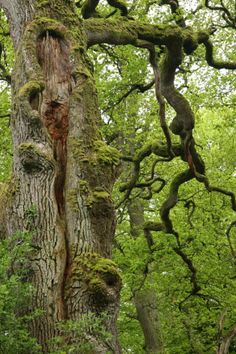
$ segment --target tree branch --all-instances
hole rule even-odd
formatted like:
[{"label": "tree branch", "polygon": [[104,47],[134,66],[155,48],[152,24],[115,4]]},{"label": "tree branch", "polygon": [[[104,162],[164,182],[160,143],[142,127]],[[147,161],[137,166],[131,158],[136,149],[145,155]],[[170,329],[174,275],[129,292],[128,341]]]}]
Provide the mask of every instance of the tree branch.
[{"label": "tree branch", "polygon": [[154,82],[154,80],[151,81],[151,82],[145,85],[143,84],[135,84],[131,85],[131,88],[125,93],[115,102],[104,110],[103,112],[106,112],[111,109],[117,106],[118,105],[126,98],[132,93],[135,91],[142,93],[146,92],[148,90],[153,86]]},{"label": "tree branch", "polygon": [[216,354],[227,354],[229,350],[230,345],[233,339],[235,338],[236,334],[236,325],[233,325],[226,335],[222,338],[221,339],[220,343],[217,350]]},{"label": "tree branch", "polygon": [[205,0],[205,6],[209,9],[215,11],[219,11],[223,12],[222,16],[223,18],[231,28],[236,28],[236,17],[233,15],[231,15],[230,11],[227,9],[222,0],[220,1],[221,5],[222,6],[212,6],[209,4],[209,0]]},{"label": "tree branch", "polygon": [[235,262],[236,258],[236,254],[235,250],[231,241],[230,234],[232,228],[235,227],[236,227],[236,221],[233,221],[228,227],[226,231],[226,236],[228,241],[232,256]]},{"label": "tree branch", "polygon": [[[134,165],[133,168],[132,174],[129,181],[127,183],[123,183],[120,187],[120,192],[125,192],[125,194],[121,201],[120,201],[116,207],[117,208],[119,208],[122,203],[129,198],[130,195],[132,191],[136,186],[137,182],[139,178],[140,171],[140,167],[141,163],[145,157],[150,156],[152,153],[156,155],[168,159],[166,160],[161,160],[164,161],[170,161],[171,158],[169,156],[168,148],[165,144],[153,143],[145,146],[137,152],[135,156],[133,158],[129,156],[130,157],[125,157],[124,155],[123,160],[133,162]],[[174,156],[182,156],[183,152],[182,147],[178,144],[173,144],[172,148],[174,153]],[[139,183],[138,186],[140,185]]]},{"label": "tree branch", "polygon": [[[84,4],[81,9],[81,12],[84,19],[87,19],[91,17],[101,17],[97,11],[96,10],[97,5],[99,4],[99,0],[86,0]],[[119,9],[121,13],[121,16],[127,16],[128,14],[127,6],[126,5],[123,1],[119,0],[107,0],[108,4],[116,9]]]},{"label": "tree branch", "polygon": [[217,69],[222,69],[222,68],[226,69],[235,70],[236,68],[236,62],[230,62],[220,61],[216,61],[213,56],[213,45],[209,39],[203,42],[206,50],[206,54],[205,57],[208,64],[208,65],[213,67]]},{"label": "tree branch", "polygon": [[178,0],[161,0],[160,3],[160,5],[169,5],[171,9],[171,11],[175,19],[175,22],[181,27],[186,27],[185,21],[184,18],[181,13],[181,9],[180,9]]},{"label": "tree branch", "polygon": [[34,12],[34,0],[0,0],[0,8],[2,8],[5,12],[7,17],[10,24],[10,30],[13,41],[13,42],[16,49],[20,39],[25,26],[25,23],[31,20]]}]

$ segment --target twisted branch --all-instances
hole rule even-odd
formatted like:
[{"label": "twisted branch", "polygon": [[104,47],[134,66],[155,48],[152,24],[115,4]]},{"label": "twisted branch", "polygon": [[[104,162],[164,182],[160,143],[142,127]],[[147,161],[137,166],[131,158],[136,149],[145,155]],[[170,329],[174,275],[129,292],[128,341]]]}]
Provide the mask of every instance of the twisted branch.
[{"label": "twisted branch", "polygon": [[216,61],[213,56],[213,45],[209,39],[203,42],[203,43],[205,47],[206,51],[205,57],[208,64],[208,65],[217,69],[223,69],[235,70],[236,68],[236,63],[234,62]]},{"label": "twisted branch", "polygon": [[[97,11],[96,10],[97,5],[98,7],[99,1],[100,0],[86,0],[84,4],[81,9],[81,12],[84,19],[87,19],[91,17],[101,17]],[[108,4],[116,9],[119,9],[121,13],[121,16],[127,16],[128,14],[128,10],[126,5],[123,1],[119,0],[107,0]],[[114,11],[112,14],[113,14],[116,12]]]}]

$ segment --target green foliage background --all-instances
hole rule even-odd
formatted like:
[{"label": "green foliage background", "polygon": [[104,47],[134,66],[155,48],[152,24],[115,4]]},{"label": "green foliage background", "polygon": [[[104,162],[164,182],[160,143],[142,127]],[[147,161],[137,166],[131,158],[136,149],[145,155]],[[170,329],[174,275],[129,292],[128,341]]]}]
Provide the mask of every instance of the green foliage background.
[{"label": "green foliage background", "polygon": [[[121,203],[123,197],[119,190],[121,184],[128,181],[132,172],[132,164],[123,161],[122,173],[114,189],[114,202],[118,205],[117,212],[118,225],[114,245],[114,258],[122,271],[123,284],[120,313],[118,321],[121,345],[124,353],[145,353],[143,335],[137,316],[133,300],[135,289],[153,289],[157,295],[161,330],[166,354],[214,353],[219,343],[219,321],[224,316],[225,320],[221,335],[226,335],[236,322],[236,230],[234,226],[227,236],[227,230],[230,224],[235,221],[235,215],[230,206],[229,198],[220,194],[207,192],[203,185],[194,180],[181,187],[178,204],[171,212],[171,217],[179,234],[182,249],[192,261],[197,271],[196,275],[201,291],[196,295],[192,295],[191,273],[185,263],[175,252],[176,241],[173,236],[160,232],[153,232],[154,244],[150,252],[141,227],[137,237],[132,236],[126,201]],[[139,87],[148,85],[153,79],[146,51],[128,46],[117,47],[106,45],[91,48],[89,54],[94,67],[101,113],[101,128],[107,143],[117,148],[125,156],[132,156],[149,142],[163,142],[164,138],[159,125],[156,102],[153,87],[142,93]],[[206,164],[207,174],[212,184],[236,192],[236,118],[235,74],[226,70],[216,70],[207,66],[204,59],[203,48],[199,48],[192,56],[186,57],[176,79],[176,84],[180,90],[191,103],[196,116],[196,124],[194,135],[201,154]],[[22,273],[8,273],[16,258],[24,263],[25,254],[29,251],[29,241],[24,241],[18,246],[19,234],[15,239],[16,244],[9,254],[9,242],[2,241],[0,245],[0,353],[33,353],[40,350],[26,331],[27,317],[17,315],[17,309],[24,306],[32,293],[30,285],[22,282]],[[12,152],[9,123],[10,105],[10,84],[3,78],[10,74],[13,62],[13,52],[9,37],[4,34],[9,32],[5,18],[1,12],[0,41],[4,47],[4,53],[1,57],[1,63],[6,69],[0,76],[0,183],[10,179]],[[226,27],[220,11],[208,11],[199,0],[189,8],[189,1],[180,1],[187,23],[195,28],[218,26],[213,38],[219,57],[223,56],[235,61],[235,29]],[[145,221],[158,221],[160,208],[168,193],[170,184],[176,174],[185,168],[185,163],[178,158],[169,163],[163,162],[157,164],[157,174],[166,181],[166,185],[160,193],[153,191],[152,198],[147,199],[148,193],[146,189],[134,188],[130,196],[131,201],[138,199],[143,206]],[[131,9],[130,15],[137,19],[154,23],[173,24],[175,20],[168,6],[160,7],[156,1],[139,0],[128,2]],[[141,165],[141,172],[139,182],[143,182],[149,175],[155,157],[149,156]],[[167,121],[171,122],[174,112],[167,106]],[[103,5],[100,12],[106,15],[110,13],[110,7]],[[234,12],[233,1],[224,1],[230,10]],[[236,353],[236,340],[231,345],[229,353]],[[82,332],[81,324],[77,324],[78,333]],[[156,190],[160,187],[158,181],[155,186]],[[214,5],[219,5],[219,1],[213,1]]]}]

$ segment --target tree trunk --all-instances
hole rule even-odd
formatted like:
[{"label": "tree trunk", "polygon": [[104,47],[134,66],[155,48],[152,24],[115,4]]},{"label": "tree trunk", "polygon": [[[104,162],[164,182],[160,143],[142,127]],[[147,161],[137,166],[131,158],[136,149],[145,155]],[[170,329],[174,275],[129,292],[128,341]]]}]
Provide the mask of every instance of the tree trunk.
[{"label": "tree trunk", "polygon": [[44,1],[10,1],[0,0],[0,5],[5,9],[9,19],[16,51],[16,61],[13,75],[12,128],[14,151],[13,180],[11,188],[11,206],[7,209],[6,230],[8,236],[19,230],[31,231],[34,251],[30,260],[29,276],[36,289],[32,304],[32,309],[43,309],[43,315],[33,319],[30,328],[31,334],[37,338],[44,353],[48,352],[48,341],[58,334],[57,323],[63,320],[79,320],[82,315],[92,313],[99,318],[100,313],[106,312],[105,329],[112,333],[112,339],[107,341],[99,337],[91,330],[84,334],[83,340],[89,341],[92,346],[91,353],[120,352],[115,325],[118,310],[121,281],[116,266],[110,259],[112,242],[115,225],[115,216],[110,194],[116,177],[119,158],[116,150],[106,145],[101,139],[98,129],[99,115],[95,88],[89,62],[86,56],[86,39],[83,28],[83,22],[79,20],[72,2],[64,0]]},{"label": "tree trunk", "polygon": [[[159,318],[158,307],[157,290],[151,286],[151,282],[150,275],[146,281],[149,281],[149,287],[145,288],[145,284],[140,290],[135,290],[134,295],[134,304],[136,308],[138,321],[139,321],[144,335],[145,343],[145,349],[146,353],[151,354],[160,354],[164,353],[163,343],[162,339],[160,323]],[[136,198],[136,199],[129,202],[128,211],[130,219],[131,233],[133,237],[138,237],[143,230],[144,218],[144,212],[142,203],[140,199]]]}]

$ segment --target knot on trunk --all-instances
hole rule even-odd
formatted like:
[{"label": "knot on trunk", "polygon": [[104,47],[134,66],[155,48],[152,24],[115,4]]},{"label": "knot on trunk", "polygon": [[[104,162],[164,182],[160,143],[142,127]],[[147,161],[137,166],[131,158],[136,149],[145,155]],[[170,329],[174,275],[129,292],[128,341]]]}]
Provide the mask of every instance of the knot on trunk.
[{"label": "knot on trunk", "polygon": [[[109,259],[102,257],[96,253],[88,253],[76,257],[72,265],[69,280],[67,284],[67,288],[69,292],[73,291],[71,287],[73,283],[80,284],[80,286],[85,288],[88,295],[88,301],[93,303],[100,308],[104,310],[110,303],[116,302],[121,286],[121,278],[119,272],[115,263]],[[74,283],[72,279],[76,280]]]}]

